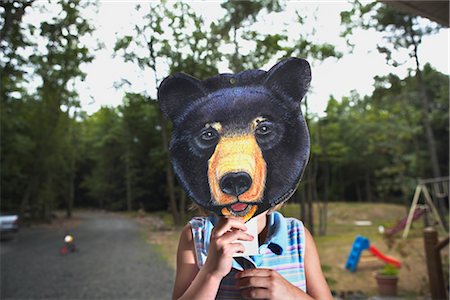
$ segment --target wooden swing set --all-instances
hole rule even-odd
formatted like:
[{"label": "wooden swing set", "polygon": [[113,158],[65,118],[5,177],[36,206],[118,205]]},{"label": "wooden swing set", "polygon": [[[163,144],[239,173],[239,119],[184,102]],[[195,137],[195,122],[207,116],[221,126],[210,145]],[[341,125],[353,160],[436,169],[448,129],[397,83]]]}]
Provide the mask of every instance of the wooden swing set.
[{"label": "wooden swing set", "polygon": [[[439,240],[438,233],[435,227],[426,225],[428,226],[423,230],[423,236],[428,275],[429,286],[432,299],[448,299],[448,288],[445,283],[441,253],[441,250],[449,244],[448,228],[448,224],[443,215],[448,208],[443,204],[444,200],[449,201],[449,177],[440,177],[442,178],[427,179],[419,180],[415,192],[406,223],[403,234],[403,238],[407,238],[414,217],[420,212],[424,213],[425,223],[427,223],[428,212],[431,212],[436,224],[445,231],[447,235],[443,240]],[[424,194],[424,204],[419,204],[420,194]],[[438,205],[439,209],[435,206],[432,196],[433,195]],[[431,194],[427,185],[431,186]]]},{"label": "wooden swing set", "polygon": [[[449,194],[449,177],[440,177],[442,178],[424,179],[420,179],[416,187],[413,199],[408,215],[405,227],[403,233],[402,237],[405,238],[408,236],[413,219],[417,209],[424,208],[428,211],[430,211],[437,225],[445,231],[443,232],[448,232],[448,228],[444,224],[445,220],[441,216],[438,209],[435,205],[427,185],[431,185],[432,194],[433,194],[438,203],[442,203],[441,199],[447,198],[448,200]],[[420,197],[422,193],[424,200],[422,204],[419,203]],[[443,208],[439,207],[442,212]]]}]

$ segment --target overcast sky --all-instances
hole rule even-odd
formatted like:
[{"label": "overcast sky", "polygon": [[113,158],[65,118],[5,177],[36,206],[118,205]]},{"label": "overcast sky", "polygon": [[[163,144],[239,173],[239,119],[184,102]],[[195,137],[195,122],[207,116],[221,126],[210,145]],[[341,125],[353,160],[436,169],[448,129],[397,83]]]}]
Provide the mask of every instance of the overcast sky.
[{"label": "overcast sky", "polygon": [[[314,40],[320,42],[326,42],[336,45],[338,49],[344,52],[344,56],[340,60],[328,59],[322,62],[314,62],[312,70],[313,75],[312,88],[308,103],[312,112],[322,115],[330,95],[334,95],[338,100],[343,96],[347,96],[353,88],[363,95],[370,94],[373,89],[373,76],[394,73],[401,77],[406,76],[408,68],[414,68],[413,61],[396,68],[386,65],[384,57],[377,52],[376,43],[380,40],[380,36],[377,32],[358,31],[352,41],[357,45],[351,55],[346,48],[345,42],[339,35],[341,30],[339,12],[350,7],[346,1],[297,1],[289,3],[285,13],[276,15],[270,18],[264,18],[259,25],[262,31],[275,32],[287,22],[295,21],[293,13],[296,9],[305,14],[312,15],[316,12],[317,21],[308,23],[310,27],[291,26],[288,33],[294,36],[300,34],[304,31],[311,32],[313,24],[316,32]],[[134,8],[137,2],[125,1],[104,1],[99,4],[98,13],[91,13],[93,25],[97,28],[95,37],[106,46],[101,50],[96,51],[94,62],[83,67],[87,75],[86,81],[79,85],[82,108],[90,114],[96,111],[102,106],[116,106],[122,103],[122,99],[125,91],[144,92],[152,96],[156,95],[156,88],[149,74],[143,73],[136,64],[124,63],[120,57],[112,58],[112,50],[117,37],[129,33],[138,17]],[[424,38],[419,53],[422,65],[428,62],[439,71],[449,75],[449,30],[445,29],[436,34]],[[190,3],[208,22],[222,16],[223,12],[218,1],[201,2],[197,1]],[[113,85],[123,78],[127,79],[133,85],[117,91]],[[229,71],[224,64],[218,67],[221,73]],[[261,66],[266,71],[270,66]]]}]

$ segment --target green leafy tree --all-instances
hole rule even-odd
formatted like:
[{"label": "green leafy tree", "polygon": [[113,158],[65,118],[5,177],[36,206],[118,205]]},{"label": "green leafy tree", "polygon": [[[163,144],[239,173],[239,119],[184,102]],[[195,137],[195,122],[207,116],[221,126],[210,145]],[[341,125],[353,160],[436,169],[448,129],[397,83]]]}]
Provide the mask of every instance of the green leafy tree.
[{"label": "green leafy tree", "polygon": [[[29,60],[35,69],[34,73],[43,83],[38,87],[36,96],[40,105],[30,120],[35,123],[33,137],[37,144],[34,150],[34,159],[30,171],[29,183],[22,198],[21,211],[25,210],[26,206],[30,204],[31,195],[37,195],[36,200],[41,208],[43,218],[49,219],[52,210],[56,205],[58,198],[66,199],[71,197],[70,191],[60,191],[61,181],[58,170],[68,170],[69,175],[74,172],[73,165],[64,163],[73,159],[73,155],[61,151],[64,147],[64,141],[63,137],[68,131],[69,108],[78,104],[78,95],[74,88],[75,79],[83,79],[85,75],[80,68],[81,64],[91,62],[93,58],[89,51],[88,46],[81,42],[80,38],[89,34],[94,30],[80,12],[91,4],[79,1],[60,1],[57,15],[48,20],[44,20],[36,27],[31,26],[45,45],[44,53],[36,52],[30,56]],[[62,111],[62,107],[66,107],[66,111]],[[44,6],[38,9],[46,10]],[[40,196],[40,190],[45,192]],[[71,176],[63,180],[70,180]],[[73,200],[64,201],[68,203]]]},{"label": "green leafy tree", "polygon": [[[80,68],[81,64],[90,62],[92,57],[87,48],[80,39],[94,30],[82,16],[80,11],[91,4],[78,1],[62,1],[52,6],[54,12],[47,11],[45,4],[31,1],[3,1],[2,6],[2,46],[4,55],[2,61],[2,95],[2,126],[2,150],[2,166],[7,172],[2,175],[2,181],[11,184],[12,189],[4,191],[2,198],[22,214],[28,209],[37,217],[50,220],[51,210],[62,201],[69,202],[71,191],[60,187],[69,187],[62,183],[71,179],[58,174],[70,174],[74,171],[72,162],[73,152],[63,152],[72,148],[67,146],[70,140],[65,138],[72,124],[68,110],[77,103],[77,94],[73,86],[76,79],[83,79],[84,75]],[[42,15],[38,24],[26,24],[22,22],[24,14],[34,9],[49,13]],[[18,121],[15,126],[13,119],[17,117]],[[38,87],[34,93],[32,86]],[[11,115],[7,116],[3,115],[6,111]]]},{"label": "green leafy tree", "polygon": [[[352,10],[341,13],[342,22],[346,27],[344,35],[349,36],[354,28],[360,27],[366,29],[373,29],[383,33],[384,42],[378,45],[378,51],[386,55],[386,61],[393,66],[398,66],[410,59],[414,59],[415,67],[416,88],[419,93],[421,102],[421,116],[428,148],[428,152],[432,169],[432,176],[436,177],[440,177],[441,173],[435,135],[430,117],[431,108],[433,104],[434,99],[430,97],[428,89],[429,89],[424,80],[418,54],[418,49],[422,42],[424,36],[437,32],[440,28],[437,24],[420,22],[420,17],[397,11],[384,4],[375,2],[367,4],[363,4],[355,0]],[[402,52],[407,52],[406,58],[402,61],[401,56]]]},{"label": "green leafy tree", "polygon": [[[115,51],[116,55],[121,55],[125,61],[136,63],[143,71],[148,72],[154,81],[150,88],[155,91],[164,77],[174,72],[183,71],[199,78],[204,78],[218,73],[216,66],[220,56],[217,50],[218,39],[208,28],[200,17],[184,2],[171,3],[163,2],[161,3],[152,3],[137,6],[137,11],[143,13],[144,24],[135,26],[133,35],[120,37],[116,42]],[[175,178],[168,157],[168,123],[159,112],[158,118],[161,137],[161,146],[154,151],[156,155],[162,154],[166,179],[169,207],[176,225],[184,222],[186,206],[184,193],[176,184]],[[155,102],[150,93],[146,92],[143,95],[152,106]],[[168,72],[161,69],[165,66]]]},{"label": "green leafy tree", "polygon": [[[224,17],[212,24],[213,31],[222,38],[222,44],[230,44],[235,51],[224,55],[229,63],[229,68],[234,72],[239,72],[248,69],[260,68],[266,64],[275,57],[280,58],[294,56],[316,60],[323,60],[329,57],[341,57],[341,53],[336,50],[334,46],[328,43],[320,44],[313,41],[315,32],[304,32],[296,38],[289,37],[289,29],[286,25],[275,34],[262,32],[257,22],[264,16],[268,17],[272,14],[281,13],[286,9],[285,4],[279,1],[226,1],[220,5],[227,11]],[[297,10],[296,12],[297,20],[296,26],[303,26],[305,22],[309,22],[311,17],[304,15]],[[250,51],[248,45],[253,45]]]},{"label": "green leafy tree", "polygon": [[[280,34],[272,35],[262,34],[255,30],[250,28],[258,19],[258,17],[261,13],[280,12],[284,6],[277,1],[225,1],[220,6],[226,10],[225,16],[211,25],[212,31],[221,38],[221,44],[230,44],[234,50],[233,52],[224,54],[224,56],[229,63],[229,68],[235,73],[248,69],[259,68],[270,60],[269,59],[281,49],[279,42],[286,40],[286,36]],[[253,52],[242,54],[242,42],[249,42],[256,43]]]},{"label": "green leafy tree", "polygon": [[[402,80],[393,75],[376,78],[376,88],[372,96],[371,104],[374,111],[378,111],[390,116],[389,124],[394,125],[385,132],[390,134],[389,138],[390,144],[389,155],[393,160],[378,171],[382,172],[389,171],[396,176],[384,176],[385,182],[382,186],[387,187],[391,193],[395,190],[394,186],[401,187],[403,194],[412,189],[417,177],[425,177],[433,172],[432,165],[430,165],[429,150],[427,140],[423,138],[425,129],[423,125],[422,114],[422,96],[416,88],[417,84],[417,79],[415,75],[409,76]],[[433,131],[438,137],[436,141],[438,160],[441,161],[440,169],[447,173],[448,167],[448,85],[447,76],[436,71],[427,64],[423,70],[424,82],[428,87],[429,95],[432,99],[429,116]]]},{"label": "green leafy tree", "polygon": [[0,35],[0,46],[1,52],[0,61],[0,132],[1,170],[0,174],[1,182],[1,199],[0,203],[2,211],[18,210],[17,201],[21,198],[26,180],[26,170],[31,158],[28,154],[34,146],[34,142],[29,135],[30,125],[27,121],[34,106],[24,85],[26,83],[27,61],[23,54],[23,50],[29,47],[31,43],[25,33],[26,26],[23,22],[23,17],[34,1],[1,1],[0,6],[0,22],[1,26]]},{"label": "green leafy tree", "polygon": [[[0,22],[1,26],[0,35],[0,47],[2,54],[0,58],[1,78],[1,99],[3,105],[14,100],[20,101],[20,97],[17,97],[18,94],[25,95],[26,93],[22,85],[25,80],[24,76],[26,72],[25,68],[26,64],[26,58],[21,53],[22,50],[31,45],[31,43],[28,38],[24,33],[25,29],[25,25],[22,20],[26,10],[30,8],[35,0],[25,1],[17,1],[7,0],[0,3],[1,13]],[[13,96],[15,92],[16,97]]]},{"label": "green leafy tree", "polygon": [[94,202],[97,207],[101,209],[121,210],[126,208],[124,200],[125,198],[125,182],[123,158],[124,149],[123,149],[121,120],[117,109],[113,108],[103,107],[86,120],[83,123],[82,143],[85,145],[83,154],[86,159],[91,162],[89,171],[87,170],[82,182],[81,187],[86,189],[88,195]]},{"label": "green leafy tree", "polygon": [[159,195],[165,193],[160,184],[164,179],[163,174],[159,171],[164,169],[164,157],[159,150],[161,146],[161,139],[159,119],[159,108],[155,101],[149,102],[146,97],[140,94],[128,93],[124,99],[124,103],[118,108],[121,114],[122,134],[122,140],[124,152],[122,160],[125,166],[127,210],[137,209],[135,208],[159,209],[167,207],[164,199],[158,199],[153,195]]},{"label": "green leafy tree", "polygon": [[[319,119],[321,146],[319,150],[312,148],[320,162],[319,174],[323,174],[323,179],[319,181],[319,189],[331,195],[333,200],[353,200],[398,202],[402,201],[409,205],[417,178],[425,176],[432,171],[429,162],[427,144],[423,137],[424,130],[421,118],[421,104],[420,95],[415,87],[417,83],[415,74],[402,79],[393,74],[375,78],[375,89],[372,95],[363,97],[354,93],[349,97],[345,97],[340,101],[330,98],[325,116]],[[425,64],[423,72],[426,83],[430,88],[430,95],[435,100],[431,116],[433,130],[439,134],[438,148],[443,150],[438,152],[440,162],[448,162],[448,77]],[[317,135],[317,123],[312,123],[311,128],[311,136]],[[448,167],[441,165],[442,170],[448,172]]]}]

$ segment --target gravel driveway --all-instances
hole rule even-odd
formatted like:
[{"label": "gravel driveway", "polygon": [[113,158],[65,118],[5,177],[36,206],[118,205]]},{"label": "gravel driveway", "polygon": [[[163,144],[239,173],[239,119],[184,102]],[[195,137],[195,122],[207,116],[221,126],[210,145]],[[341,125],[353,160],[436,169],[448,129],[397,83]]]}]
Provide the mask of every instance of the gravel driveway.
[{"label": "gravel driveway", "polygon": [[170,299],[174,273],[145,240],[145,236],[139,225],[131,219],[114,214],[85,212],[77,215],[82,221],[71,230],[79,251],[63,256],[59,254],[59,249],[63,244],[63,238],[68,229],[51,227],[47,228],[22,228],[14,240],[2,241],[0,250],[1,256],[1,299]]}]

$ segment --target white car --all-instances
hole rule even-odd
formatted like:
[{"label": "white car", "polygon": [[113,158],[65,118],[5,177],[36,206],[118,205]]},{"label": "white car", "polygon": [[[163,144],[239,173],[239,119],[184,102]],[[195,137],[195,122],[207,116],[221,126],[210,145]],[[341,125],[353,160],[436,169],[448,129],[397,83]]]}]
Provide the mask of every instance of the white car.
[{"label": "white car", "polygon": [[2,238],[18,231],[19,229],[19,219],[18,215],[0,215],[0,230],[1,236]]}]

